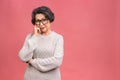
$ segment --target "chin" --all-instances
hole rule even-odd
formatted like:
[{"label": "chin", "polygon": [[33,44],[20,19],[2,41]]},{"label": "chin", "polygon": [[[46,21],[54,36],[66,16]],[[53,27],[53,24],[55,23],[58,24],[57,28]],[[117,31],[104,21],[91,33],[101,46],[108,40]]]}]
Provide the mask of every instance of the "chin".
[{"label": "chin", "polygon": [[45,33],[47,32],[47,30],[43,30],[40,32]]}]

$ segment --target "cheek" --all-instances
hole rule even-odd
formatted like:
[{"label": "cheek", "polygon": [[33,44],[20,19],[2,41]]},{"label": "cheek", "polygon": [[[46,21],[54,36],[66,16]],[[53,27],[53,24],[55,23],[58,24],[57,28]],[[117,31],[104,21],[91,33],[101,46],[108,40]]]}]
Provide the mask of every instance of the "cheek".
[{"label": "cheek", "polygon": [[47,24],[47,27],[50,28],[50,24]]},{"label": "cheek", "polygon": [[50,22],[49,20],[47,26],[49,28],[51,23]]},{"label": "cheek", "polygon": [[49,25],[45,25],[45,28],[43,29],[49,29],[51,27]]}]

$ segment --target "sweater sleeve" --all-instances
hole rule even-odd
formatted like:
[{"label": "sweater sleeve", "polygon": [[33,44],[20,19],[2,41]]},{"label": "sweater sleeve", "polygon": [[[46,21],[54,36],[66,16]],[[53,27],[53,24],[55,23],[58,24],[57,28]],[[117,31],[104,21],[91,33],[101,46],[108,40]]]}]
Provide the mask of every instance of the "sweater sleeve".
[{"label": "sweater sleeve", "polygon": [[37,40],[36,36],[33,35],[32,37],[32,34],[29,34],[26,38],[23,46],[19,52],[18,56],[19,56],[22,61],[25,62],[29,61],[33,56],[33,52],[34,50],[37,46],[36,43],[37,45],[36,40]]},{"label": "sweater sleeve", "polygon": [[63,56],[64,55],[63,48],[63,37],[62,36],[60,37],[59,38],[57,41],[54,52],[54,56],[52,57],[41,59],[42,58],[37,58],[33,59],[32,63],[31,61],[32,66],[39,70],[40,71],[44,72],[49,71],[58,67],[62,64]]}]

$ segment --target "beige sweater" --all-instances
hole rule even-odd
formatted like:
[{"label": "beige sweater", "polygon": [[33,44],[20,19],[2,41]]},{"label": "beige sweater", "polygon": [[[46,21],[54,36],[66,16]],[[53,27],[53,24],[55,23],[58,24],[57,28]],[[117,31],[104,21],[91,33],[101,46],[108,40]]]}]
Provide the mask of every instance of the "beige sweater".
[{"label": "beige sweater", "polygon": [[19,53],[19,55],[20,59],[24,62],[26,62],[32,58],[33,58],[33,60],[31,64],[27,64],[27,66],[24,77],[24,80],[61,80],[60,72],[59,68],[62,62],[64,53],[63,47],[64,45],[63,46],[64,41],[63,40],[63,36],[53,31],[52,32],[52,33],[47,36],[39,35],[36,36],[31,34],[27,35],[26,39],[22,48]]}]

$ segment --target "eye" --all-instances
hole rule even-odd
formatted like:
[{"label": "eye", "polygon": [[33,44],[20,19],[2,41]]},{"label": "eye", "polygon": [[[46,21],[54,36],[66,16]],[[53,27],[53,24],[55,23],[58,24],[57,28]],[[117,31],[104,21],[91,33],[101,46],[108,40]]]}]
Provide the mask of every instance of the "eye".
[{"label": "eye", "polygon": [[42,21],[46,21],[48,19],[42,19]]}]

